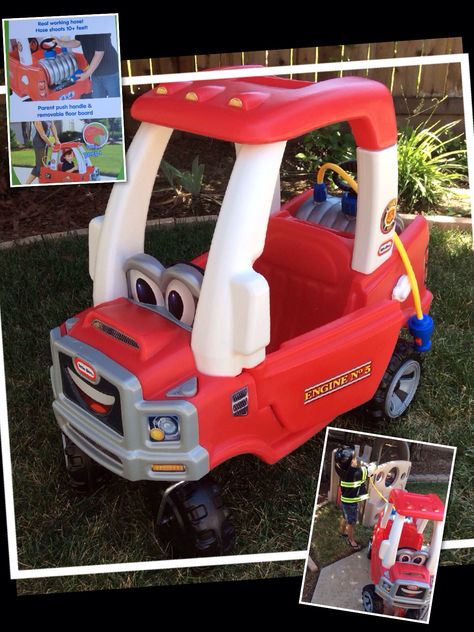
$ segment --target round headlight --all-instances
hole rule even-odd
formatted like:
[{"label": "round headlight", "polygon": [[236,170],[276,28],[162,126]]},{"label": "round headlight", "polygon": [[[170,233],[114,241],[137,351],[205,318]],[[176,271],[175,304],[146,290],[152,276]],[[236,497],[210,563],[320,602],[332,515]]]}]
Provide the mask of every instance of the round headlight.
[{"label": "round headlight", "polygon": [[153,441],[176,441],[180,439],[180,429],[178,417],[172,416],[157,416],[148,418],[150,437]]},{"label": "round headlight", "polygon": [[175,435],[178,431],[178,426],[177,421],[170,417],[162,417],[159,422],[159,426],[163,431],[167,435]]}]

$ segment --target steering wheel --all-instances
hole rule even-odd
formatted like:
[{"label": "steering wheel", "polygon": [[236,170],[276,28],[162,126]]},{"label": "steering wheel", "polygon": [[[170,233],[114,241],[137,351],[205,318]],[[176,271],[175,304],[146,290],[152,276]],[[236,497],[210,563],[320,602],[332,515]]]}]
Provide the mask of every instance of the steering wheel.
[{"label": "steering wheel", "polygon": [[[334,170],[332,173],[332,178],[334,185],[343,191],[348,192],[353,191],[352,187],[338,174]],[[345,171],[351,172],[357,176],[357,160],[351,160],[343,162],[339,166]]]},{"label": "steering wheel", "polygon": [[[47,38],[42,41],[40,45],[40,48],[43,50],[51,50],[56,47],[56,42],[55,38],[51,37],[52,38]],[[48,44],[52,44],[50,43],[54,42],[54,44],[46,46],[43,45]]]}]

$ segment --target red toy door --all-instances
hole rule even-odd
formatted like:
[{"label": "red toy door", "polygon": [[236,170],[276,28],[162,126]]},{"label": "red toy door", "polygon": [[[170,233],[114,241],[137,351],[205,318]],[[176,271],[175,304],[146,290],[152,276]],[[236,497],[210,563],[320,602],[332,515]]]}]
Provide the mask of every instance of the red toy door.
[{"label": "red toy door", "polygon": [[349,411],[372,398],[388,365],[404,320],[399,302],[385,300],[374,306],[363,308],[282,344],[279,349],[269,354],[264,362],[250,371],[255,378],[260,407],[269,405],[281,423],[291,433],[298,433],[312,428],[316,433],[339,414]]}]

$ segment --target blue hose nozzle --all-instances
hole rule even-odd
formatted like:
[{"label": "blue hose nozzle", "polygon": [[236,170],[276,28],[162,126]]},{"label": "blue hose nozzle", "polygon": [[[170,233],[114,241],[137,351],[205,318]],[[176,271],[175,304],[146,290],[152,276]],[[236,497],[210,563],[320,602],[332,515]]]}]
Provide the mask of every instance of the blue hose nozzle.
[{"label": "blue hose nozzle", "polygon": [[428,351],[431,347],[431,341],[430,339],[434,329],[434,320],[427,314],[423,314],[423,318],[421,320],[414,314],[408,321],[408,327],[410,332],[414,338],[415,346],[416,350],[422,352]]}]

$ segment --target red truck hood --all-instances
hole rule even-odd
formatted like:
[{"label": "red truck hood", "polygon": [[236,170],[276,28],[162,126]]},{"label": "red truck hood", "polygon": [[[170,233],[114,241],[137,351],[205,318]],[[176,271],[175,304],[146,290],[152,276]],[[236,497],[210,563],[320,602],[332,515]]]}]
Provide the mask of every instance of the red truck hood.
[{"label": "red truck hood", "polygon": [[97,349],[135,375],[141,383],[144,399],[149,400],[159,399],[166,391],[196,373],[196,369],[191,348],[191,333],[158,313],[137,304],[126,298],[120,298],[113,301],[99,305],[84,311],[78,316],[78,320],[70,330],[69,335]]},{"label": "red truck hood", "polygon": [[399,581],[408,584],[413,581],[427,583],[425,584],[430,585],[430,575],[426,566],[400,562],[393,565],[390,570],[390,581]]}]

